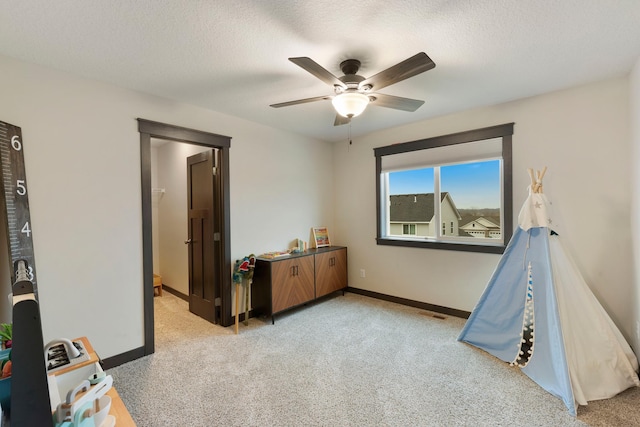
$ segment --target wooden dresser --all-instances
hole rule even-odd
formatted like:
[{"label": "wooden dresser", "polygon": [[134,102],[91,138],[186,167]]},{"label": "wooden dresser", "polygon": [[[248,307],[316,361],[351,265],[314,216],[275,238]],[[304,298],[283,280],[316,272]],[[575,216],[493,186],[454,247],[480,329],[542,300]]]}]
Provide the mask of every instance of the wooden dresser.
[{"label": "wooden dresser", "polygon": [[274,315],[284,311],[340,290],[344,290],[347,286],[347,248],[340,246],[333,246],[325,248],[311,249],[301,253],[274,259],[257,258],[252,285],[252,303],[254,316],[271,316],[274,324]]}]

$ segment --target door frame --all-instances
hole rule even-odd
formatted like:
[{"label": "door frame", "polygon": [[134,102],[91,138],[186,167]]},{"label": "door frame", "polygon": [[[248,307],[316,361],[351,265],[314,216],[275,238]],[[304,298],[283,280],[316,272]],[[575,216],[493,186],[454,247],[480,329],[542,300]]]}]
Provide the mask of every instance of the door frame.
[{"label": "door frame", "polygon": [[152,229],[151,182],[151,152],[150,139],[154,138],[186,143],[220,149],[219,179],[219,187],[221,204],[220,208],[222,229],[220,246],[222,263],[221,280],[222,285],[221,304],[221,325],[226,327],[234,323],[231,313],[231,265],[230,242],[230,198],[229,175],[229,153],[231,137],[138,118],[138,128],[140,135],[141,191],[142,209],[143,276],[144,336],[144,356],[155,352],[153,268]]}]

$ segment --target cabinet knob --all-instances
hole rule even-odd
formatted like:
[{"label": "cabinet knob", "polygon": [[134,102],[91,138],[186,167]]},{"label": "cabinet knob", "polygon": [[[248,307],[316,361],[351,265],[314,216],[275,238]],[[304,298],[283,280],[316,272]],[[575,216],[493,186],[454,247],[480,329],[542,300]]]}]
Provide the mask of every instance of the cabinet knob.
[{"label": "cabinet knob", "polygon": [[185,244],[189,244],[192,243],[192,239],[188,239],[184,241]]}]

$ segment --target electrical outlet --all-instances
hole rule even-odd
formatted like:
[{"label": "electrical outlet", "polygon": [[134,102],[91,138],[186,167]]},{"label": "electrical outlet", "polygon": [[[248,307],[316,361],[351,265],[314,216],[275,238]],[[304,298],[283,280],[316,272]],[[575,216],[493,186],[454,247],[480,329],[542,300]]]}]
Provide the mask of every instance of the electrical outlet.
[{"label": "electrical outlet", "polygon": [[640,341],[640,321],[637,321],[636,324],[636,339]]},{"label": "electrical outlet", "polygon": [[366,277],[365,270],[366,269],[360,269],[360,276],[361,278],[365,278]]}]

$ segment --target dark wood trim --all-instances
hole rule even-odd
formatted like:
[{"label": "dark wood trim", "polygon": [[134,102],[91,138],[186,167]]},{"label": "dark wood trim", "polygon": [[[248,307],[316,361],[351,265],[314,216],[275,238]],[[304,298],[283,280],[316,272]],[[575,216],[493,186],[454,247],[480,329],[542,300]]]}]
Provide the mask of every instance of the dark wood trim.
[{"label": "dark wood trim", "polygon": [[[376,163],[375,171],[376,187],[376,241],[378,245],[410,247],[488,253],[502,254],[510,240],[513,230],[513,196],[512,173],[512,138],[515,122],[505,124],[413,141],[374,148]],[[503,199],[504,227],[502,231],[503,235],[503,245],[497,246],[491,246],[480,244],[456,243],[436,241],[425,241],[383,237],[382,231],[381,202],[381,188],[382,156],[391,155],[488,139],[502,137],[503,177]]]},{"label": "dark wood trim", "polygon": [[471,252],[486,253],[503,254],[506,247],[505,245],[495,246],[490,246],[478,244],[474,245],[473,244],[427,241],[403,239],[383,238],[379,236],[376,240],[378,245],[389,246],[397,246],[406,247],[425,248],[462,251]]},{"label": "dark wood trim", "polygon": [[451,145],[500,137],[513,134],[514,122],[500,125],[466,131],[424,139],[374,148],[375,156],[381,156],[395,154]]},{"label": "dark wood trim", "polygon": [[143,315],[144,321],[144,344],[145,354],[152,354],[155,348],[154,319],[153,299],[154,295],[153,276],[152,223],[151,186],[151,162],[150,139],[149,134],[140,133],[140,139],[141,161],[141,177],[143,241],[143,291],[144,311]]},{"label": "dark wood trim", "polygon": [[382,162],[382,156],[375,155],[376,165],[375,171],[376,175],[375,177],[376,187],[376,205],[375,209],[376,215],[376,234],[378,241],[382,235],[382,227],[381,220],[382,222],[381,211],[382,207],[381,205],[382,201],[381,194],[381,184]]},{"label": "dark wood trim", "polygon": [[144,355],[152,354],[154,350],[154,305],[152,235],[151,199],[151,156],[150,143],[151,137],[161,139],[217,148],[221,151],[221,171],[223,178],[220,191],[222,204],[221,210],[223,214],[221,236],[223,243],[221,247],[222,252],[221,256],[224,262],[220,272],[223,285],[223,292],[221,296],[223,311],[221,322],[222,326],[230,326],[234,320],[231,314],[231,291],[230,219],[229,152],[231,141],[230,137],[168,124],[137,118],[140,137],[142,212],[143,264],[143,272],[144,346]]},{"label": "dark wood trim", "polygon": [[[232,266],[230,242],[230,178],[229,147],[222,149],[219,157],[220,161],[220,187],[222,191],[221,198],[221,204],[220,208],[222,216],[222,227],[224,231],[221,235],[221,242],[220,242],[223,271],[228,272],[232,272]],[[222,293],[229,298],[223,298],[221,302],[221,322],[222,326],[229,326],[235,323],[235,319],[232,315],[232,307],[231,294],[232,278],[231,273],[222,275]]]},{"label": "dark wood trim", "polygon": [[189,302],[189,296],[171,287],[164,284],[163,285],[163,291],[167,290],[166,291],[183,300],[187,302]]},{"label": "dark wood trim", "polygon": [[139,132],[149,134],[151,137],[156,138],[207,146],[224,147],[230,148],[230,141],[231,137],[216,134],[187,128],[138,118],[138,128]]},{"label": "dark wood trim", "polygon": [[141,347],[107,358],[100,360],[101,365],[104,370],[110,369],[131,361],[138,359],[146,355],[145,347]]},{"label": "dark wood trim", "polygon": [[513,177],[512,142],[512,134],[502,136],[503,168],[503,187],[504,213],[505,211],[504,220],[503,241],[506,249],[506,246],[512,237],[513,231]]},{"label": "dark wood trim", "polygon": [[413,300],[388,295],[372,291],[351,287],[347,287],[345,291],[366,296],[373,298],[391,302],[403,305],[453,316],[466,319],[470,316],[471,312],[446,307]]}]

